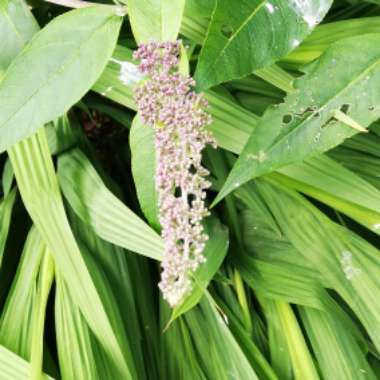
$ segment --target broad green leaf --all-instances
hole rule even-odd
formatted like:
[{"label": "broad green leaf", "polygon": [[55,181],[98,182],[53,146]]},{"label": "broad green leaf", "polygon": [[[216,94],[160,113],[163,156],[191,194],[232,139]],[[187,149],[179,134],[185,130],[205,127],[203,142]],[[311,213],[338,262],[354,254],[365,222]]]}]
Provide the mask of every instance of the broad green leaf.
[{"label": "broad green leaf", "polygon": [[[212,17],[215,0],[191,0],[186,2],[186,4],[181,26],[181,34],[199,44],[203,45],[204,40],[206,37],[208,24]],[[255,74],[263,78],[264,80],[277,86],[285,91],[292,91],[293,89],[288,81],[289,77],[288,73],[275,64],[256,70]]]},{"label": "broad green leaf", "polygon": [[205,89],[222,82],[247,75],[258,69],[268,66],[287,54],[300,44],[300,43],[322,19],[332,4],[331,0],[300,1],[296,0],[258,0],[247,2],[237,2],[233,7],[233,12],[231,12],[231,3],[227,0],[218,0],[212,16],[212,20],[207,33],[207,37],[199,61],[195,77],[199,88]]},{"label": "broad green leaf", "polygon": [[31,40],[9,66],[0,85],[0,107],[2,111],[0,115],[0,152],[5,150],[13,144],[29,136],[44,124],[62,115],[86,93],[95,82],[103,70],[115,47],[122,18],[117,16],[114,9],[101,6],[95,6],[68,12],[54,19]]},{"label": "broad green leaf", "polygon": [[138,43],[146,43],[152,40],[161,41],[171,41],[176,39],[181,25],[182,14],[183,14],[185,4],[185,0],[178,0],[174,1],[170,0],[128,0],[128,12],[134,36]]},{"label": "broad green leaf", "polygon": [[10,63],[23,47],[26,42],[28,42],[31,36],[39,30],[38,26],[34,18],[29,11],[25,2],[21,0],[15,0],[5,1],[3,0],[0,4],[0,35],[4,37],[0,40],[0,80],[1,78],[1,72],[6,70]]},{"label": "broad green leaf", "polygon": [[163,249],[163,243],[159,235],[153,230],[114,195],[104,184],[98,174],[84,154],[77,150],[73,150],[59,157],[58,172],[59,180],[64,194],[73,209],[83,222],[90,226],[98,236],[107,241],[143,255],[157,260],[161,260]]},{"label": "broad green leaf", "polygon": [[132,172],[138,198],[142,211],[152,227],[157,231],[159,231],[161,227],[158,218],[158,196],[155,187],[155,163],[156,159],[155,155],[154,132],[152,128],[147,126],[142,123],[140,118],[137,114],[133,121],[130,133],[130,143]]},{"label": "broad green leaf", "polygon": [[[306,68],[306,74],[295,82],[296,91],[287,97],[285,103],[269,110],[257,125],[215,202],[219,201],[237,187],[251,179],[267,173],[289,164],[303,160],[309,156],[329,150],[357,132],[354,128],[336,120],[336,112],[340,111],[340,115],[348,116],[365,128],[380,117],[380,94],[377,90],[380,79],[380,46],[378,42],[380,34],[370,34],[357,37],[345,39],[334,44],[315,62]],[[352,51],[356,52],[354,62],[352,58]],[[325,83],[324,87],[319,85]]]}]

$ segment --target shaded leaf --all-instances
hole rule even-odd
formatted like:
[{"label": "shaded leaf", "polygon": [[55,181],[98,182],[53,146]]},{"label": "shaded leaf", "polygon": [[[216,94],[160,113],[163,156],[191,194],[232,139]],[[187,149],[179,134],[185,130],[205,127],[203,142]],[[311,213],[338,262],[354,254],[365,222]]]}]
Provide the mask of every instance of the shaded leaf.
[{"label": "shaded leaf", "polygon": [[0,342],[5,346],[26,360],[30,359],[32,333],[33,313],[34,306],[37,302],[36,285],[42,259],[46,247],[43,242],[40,235],[35,228],[32,228],[29,233],[24,247],[20,263],[10,291],[8,295],[1,319],[0,328]]},{"label": "shaded leaf", "polygon": [[13,207],[16,199],[16,193],[17,195],[16,188],[10,192],[6,196],[0,203],[0,261],[0,267],[2,262],[2,261],[6,243],[10,226]]},{"label": "shaded leaf", "polygon": [[155,163],[156,159],[155,155],[154,132],[152,128],[147,126],[142,123],[140,117],[136,116],[133,121],[130,133],[130,146],[132,158],[131,162],[133,178],[136,188],[138,198],[142,211],[152,227],[159,231],[161,228],[158,218],[158,196],[155,187]]}]

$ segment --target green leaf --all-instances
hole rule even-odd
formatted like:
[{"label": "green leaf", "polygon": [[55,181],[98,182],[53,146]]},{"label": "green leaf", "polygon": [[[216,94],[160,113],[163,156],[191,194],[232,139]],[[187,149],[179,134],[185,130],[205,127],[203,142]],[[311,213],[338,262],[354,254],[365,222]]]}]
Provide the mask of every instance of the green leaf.
[{"label": "green leaf", "polygon": [[295,192],[280,185],[273,186],[262,180],[257,180],[260,195],[265,202],[284,235],[304,258],[319,272],[328,283],[340,296],[353,311],[365,328],[376,347],[380,347],[379,320],[379,306],[372,297],[380,292],[379,270],[380,266],[379,250],[362,238],[346,228],[336,224],[304,198]]},{"label": "green leaf", "polygon": [[[380,94],[377,90],[380,83],[380,46],[378,42],[380,34],[371,34],[342,40],[332,45],[317,61],[306,68],[307,74],[295,82],[296,91],[287,97],[285,103],[269,110],[260,121],[252,134],[217,198],[214,203],[219,201],[235,188],[251,179],[267,173],[289,164],[303,160],[309,156],[329,150],[357,132],[351,127],[336,120],[336,110],[344,113],[364,127],[368,126],[380,116]],[[352,51],[356,52],[354,62],[352,58]],[[319,85],[325,83],[324,87]]]},{"label": "green leaf", "polygon": [[32,228],[29,233],[23,249],[20,263],[10,289],[1,318],[0,329],[0,342],[9,349],[16,353],[26,360],[30,359],[32,332],[31,326],[33,322],[33,310],[37,300],[36,285],[42,259],[46,247],[42,240],[40,235],[35,228]]},{"label": "green leaf", "polygon": [[[59,158],[59,167],[58,171],[61,186],[64,194],[72,208],[82,221],[86,224],[99,236],[107,241],[156,260],[161,260],[164,247],[162,239],[107,189],[87,158],[78,150],[73,150]],[[220,266],[227,252],[228,244],[228,231],[216,220],[212,219],[207,223],[207,228],[210,238],[206,245],[204,253],[207,259],[206,263],[201,266],[195,275],[193,292],[178,308],[173,315],[173,319],[190,309],[198,303],[211,280]],[[80,181],[74,179],[80,178]]]},{"label": "green leaf", "polygon": [[0,227],[0,268],[3,258],[3,256],[10,226],[13,207],[16,199],[16,195],[17,193],[15,188],[13,191],[9,192],[7,196],[0,202],[0,222],[1,220]]},{"label": "green leaf", "polygon": [[18,56],[11,63],[0,85],[0,107],[2,111],[0,115],[0,153],[20,140],[29,136],[44,124],[62,115],[86,93],[95,82],[103,70],[115,47],[122,18],[116,15],[114,9],[101,6],[95,6],[68,12],[56,18],[37,34]]},{"label": "green leaf", "polygon": [[185,4],[185,0],[177,0],[173,2],[172,0],[128,0],[128,11],[133,33],[135,38],[138,43],[146,43],[152,40],[161,41],[171,41],[176,39],[181,25],[182,14],[183,14]]},{"label": "green leaf", "polygon": [[258,0],[246,2],[238,2],[233,5],[233,12],[231,12],[231,2],[227,0],[218,0],[212,17],[212,21],[209,27],[206,40],[200,58],[195,77],[199,88],[205,89],[222,82],[247,75],[258,69],[268,66],[294,49],[312,30],[323,17],[332,4],[332,0],[308,0],[304,1],[292,0]]},{"label": "green leaf", "polygon": [[163,242],[159,235],[153,230],[124,204],[109,190],[106,187],[98,174],[84,154],[78,150],[73,150],[59,157],[58,171],[59,179],[64,195],[75,212],[81,219],[85,223],[91,227],[98,236],[105,240],[130,250],[155,259],[161,260],[163,249]]},{"label": "green leaf", "polygon": [[272,303],[273,312],[276,314],[278,319],[287,344],[287,350],[290,356],[295,380],[314,379],[320,379],[314,364],[313,360],[306,343],[300,327],[295,315],[290,305],[286,303],[277,301]]},{"label": "green leaf", "polygon": [[90,259],[86,260],[82,254],[74,237],[67,218],[58,184],[52,159],[50,155],[44,128],[40,128],[36,135],[13,146],[8,152],[14,170],[17,183],[25,206],[46,244],[52,253],[57,270],[61,273],[69,287],[72,296],[92,330],[102,344],[109,357],[117,367],[121,376],[126,379],[132,379],[135,372],[134,365],[129,354],[128,342],[124,338],[123,330],[119,330],[120,322],[120,316],[116,313],[110,298],[108,288],[103,285],[99,270],[92,263]]},{"label": "green leaf", "polygon": [[374,380],[377,378],[374,374],[366,359],[365,354],[358,343],[355,338],[341,321],[339,314],[332,314],[309,308],[299,308],[303,323],[305,324],[305,329],[310,340],[325,379],[333,378],[337,380],[356,379],[370,379]]},{"label": "green leaf", "polygon": [[[142,280],[146,283],[146,287],[150,286],[150,279],[142,275],[140,263],[144,259],[135,255],[130,254],[121,248],[105,241],[98,237],[90,227],[83,223],[69,206],[69,216],[74,234],[80,246],[82,252],[88,252],[90,256],[94,257],[96,262],[96,267],[101,269],[106,278],[99,282],[99,286],[109,285],[110,291],[107,297],[111,299],[115,298],[115,303],[120,311],[123,325],[119,329],[126,332],[131,349],[138,374],[141,379],[145,378],[146,365],[142,349],[142,336],[137,311],[136,303],[141,302],[145,304],[147,301],[143,296],[143,291]],[[93,339],[89,349],[102,356],[106,356],[97,339]],[[108,359],[96,360],[103,363],[98,367],[107,367],[115,374],[115,370],[112,363]],[[75,352],[70,349],[67,353],[71,360],[75,360],[76,355],[81,356],[84,352]],[[80,340],[81,328],[74,329],[73,334],[78,334]],[[80,309],[73,304],[71,310],[76,309],[75,313],[80,313]],[[61,285],[66,288],[65,295],[70,298],[69,303],[71,303],[72,299],[67,292],[67,286]],[[62,346],[66,345],[64,337],[61,342]],[[138,297],[136,300],[134,290],[137,290]],[[106,374],[98,376],[101,378],[107,378]],[[151,327],[149,332],[153,333],[153,328]],[[83,319],[83,325],[88,325]],[[146,326],[152,324],[144,322]],[[147,319],[151,316],[146,315]],[[68,376],[69,379],[74,376]],[[65,351],[65,347],[61,347]],[[64,359],[61,360],[65,363]]]},{"label": "green leaf", "polygon": [[[0,345],[0,374],[2,380],[24,380],[29,378],[30,370],[30,364],[11,351]],[[54,380],[49,376],[43,375],[41,379],[44,380]]]},{"label": "green leaf", "polygon": [[371,230],[376,234],[380,234],[380,191],[362,178],[325,155],[322,155],[310,158],[303,162],[295,164],[279,169],[279,173],[284,174],[272,173],[265,177],[274,180],[274,182],[282,183],[288,187],[294,189],[314,198],[345,214]]},{"label": "green leaf", "polygon": [[301,64],[309,63],[317,58],[333,43],[344,38],[352,37],[365,34],[378,33],[380,32],[380,17],[361,17],[359,18],[354,18],[325,23],[319,26],[313,32],[301,45],[287,56],[282,61],[297,67]]},{"label": "green leaf", "polygon": [[37,296],[35,300],[32,319],[32,335],[30,360],[31,366],[31,372],[30,376],[31,380],[38,380],[42,377],[43,371],[44,334],[45,328],[45,321],[47,310],[47,306],[49,295],[54,277],[54,263],[51,255],[46,246],[42,260],[37,284],[36,285],[36,290]]},{"label": "green leaf", "polygon": [[158,218],[158,196],[155,187],[155,163],[156,159],[155,155],[154,132],[152,128],[147,126],[142,123],[140,118],[137,114],[133,121],[130,133],[130,146],[132,158],[131,162],[133,178],[136,188],[138,198],[142,211],[152,227],[159,231],[161,227]]},{"label": "green leaf", "polygon": [[12,167],[9,159],[7,159],[5,163],[2,175],[2,188],[5,197],[8,195],[11,190],[13,181],[14,179],[14,175]]},{"label": "green leaf", "polygon": [[[98,346],[94,340],[90,329],[87,324],[85,319],[74,301],[73,301],[67,286],[58,272],[56,279],[55,314],[55,323],[57,344],[58,356],[60,364],[60,372],[64,380],[73,378],[81,380],[96,378],[103,374],[102,369],[102,363],[107,363],[104,359],[101,350],[97,355]],[[66,344],[70,341],[70,345]]]},{"label": "green leaf", "polygon": [[[181,325],[180,335],[173,345],[169,346],[168,355],[165,359],[168,360],[175,355],[178,359],[176,364],[181,372],[181,364],[184,360],[189,361],[190,365],[192,360],[203,369],[205,376],[200,379],[212,379],[212,378],[224,380],[235,379],[242,379],[259,380],[256,374],[243,350],[229,329],[226,322],[218,311],[212,298],[209,296],[203,298],[197,307],[193,309],[177,320],[171,325],[165,335],[170,334],[172,329],[177,323]],[[178,374],[169,378],[181,378]],[[176,347],[178,352],[174,352],[173,347]]]},{"label": "green leaf", "polygon": [[19,52],[27,41],[28,42],[31,36],[39,30],[38,25],[34,18],[29,11],[25,2],[21,0],[13,0],[9,1],[3,1],[0,5],[0,35],[4,37],[0,40],[0,73],[3,69],[5,71],[13,59]]}]

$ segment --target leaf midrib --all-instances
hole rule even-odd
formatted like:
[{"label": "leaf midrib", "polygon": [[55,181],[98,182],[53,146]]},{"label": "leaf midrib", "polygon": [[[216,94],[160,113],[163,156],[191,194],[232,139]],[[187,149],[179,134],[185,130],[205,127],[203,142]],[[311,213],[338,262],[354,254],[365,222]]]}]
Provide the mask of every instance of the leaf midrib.
[{"label": "leaf midrib", "polygon": [[4,15],[9,24],[14,31],[16,36],[19,40],[20,40],[22,47],[25,43],[24,39],[23,39],[21,34],[17,28],[15,23],[14,23],[12,18],[10,16],[8,12],[9,11],[4,11]]},{"label": "leaf midrib", "polygon": [[267,2],[267,0],[263,0],[251,14],[245,19],[241,25],[233,34],[228,40],[226,44],[213,62],[208,68],[208,72],[213,68],[214,68],[216,64],[224,53],[227,48],[229,47],[232,42],[241,31],[250,21],[263,7]]}]

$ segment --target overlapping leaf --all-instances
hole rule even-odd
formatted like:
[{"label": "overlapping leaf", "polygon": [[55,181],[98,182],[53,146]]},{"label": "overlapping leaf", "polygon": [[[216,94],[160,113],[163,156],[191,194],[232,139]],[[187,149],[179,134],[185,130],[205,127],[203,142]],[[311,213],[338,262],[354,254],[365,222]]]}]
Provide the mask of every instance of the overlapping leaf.
[{"label": "overlapping leaf", "polygon": [[135,39],[138,43],[148,42],[152,40],[161,41],[168,41],[175,40],[178,34],[180,28],[182,16],[185,4],[185,0],[178,0],[174,2],[170,0],[128,0],[128,13]]},{"label": "overlapping leaf", "polygon": [[196,76],[197,83],[200,88],[204,89],[225,81],[247,75],[258,69],[265,67],[284,56],[300,44],[300,43],[322,19],[333,2],[329,0],[307,1],[293,0],[258,0],[247,2],[237,2],[232,5],[229,0],[218,0],[212,18],[197,69]]},{"label": "overlapping leaf", "polygon": [[[296,81],[297,91],[289,95],[284,103],[275,108],[269,109],[255,129],[217,198],[218,201],[239,186],[251,179],[272,171],[289,164],[300,161],[311,155],[323,152],[332,148],[357,132],[351,127],[338,121],[335,117],[337,111],[348,115],[362,126],[367,127],[380,116],[380,94],[377,90],[380,82],[380,49],[378,43],[380,34],[372,34],[346,39],[333,44],[320,59],[307,67],[305,76]],[[352,51],[356,51],[355,60],[352,62]]]},{"label": "overlapping leaf", "polygon": [[62,115],[86,93],[95,82],[103,70],[115,47],[121,22],[121,17],[117,16],[113,8],[99,6],[75,10],[56,18],[37,34],[12,63],[6,72],[0,84],[0,107],[2,111],[0,115],[0,151],[4,151],[13,144],[29,136],[44,124]]}]

